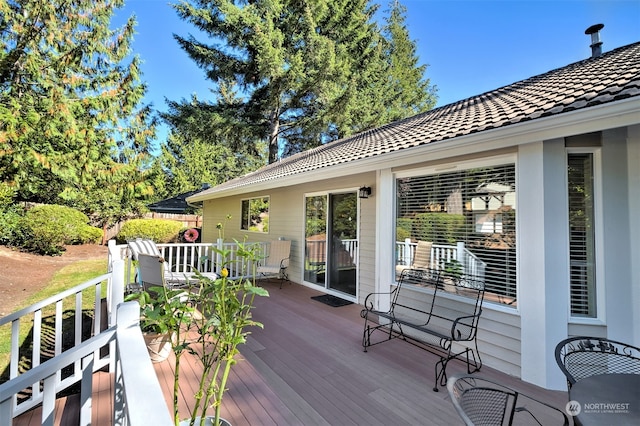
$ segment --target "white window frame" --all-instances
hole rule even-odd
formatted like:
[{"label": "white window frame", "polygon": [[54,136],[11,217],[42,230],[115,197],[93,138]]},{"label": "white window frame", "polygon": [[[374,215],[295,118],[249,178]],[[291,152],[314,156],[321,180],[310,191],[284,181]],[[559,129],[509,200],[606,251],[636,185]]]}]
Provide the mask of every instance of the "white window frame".
[{"label": "white window frame", "polygon": [[248,228],[244,229],[242,228],[244,220],[243,213],[243,205],[245,201],[249,201],[249,209],[252,200],[261,200],[266,198],[269,206],[269,214],[270,216],[271,212],[270,196],[266,195],[264,196],[257,196],[245,198],[241,198],[240,219],[240,223],[239,230],[242,232],[251,232],[259,234],[269,234],[271,226],[271,218],[269,217],[269,230],[265,232],[263,231],[259,231],[251,230],[250,223],[247,223]]},{"label": "white window frame", "polygon": [[[594,229],[595,267],[596,271],[595,276],[596,317],[581,317],[573,316],[571,312],[571,290],[569,280],[566,284],[566,290],[568,294],[567,300],[569,301],[567,307],[569,322],[574,324],[593,325],[601,325],[605,323],[606,314],[605,309],[604,263],[604,243],[603,203],[602,180],[602,172],[601,147],[577,147],[573,148],[566,148],[566,152],[564,164],[566,169],[568,165],[568,158],[569,154],[593,154],[594,222]],[[565,169],[565,205],[568,205],[568,176]],[[570,266],[570,254],[569,246],[567,243],[566,252],[566,264]],[[567,232],[569,231],[569,219],[567,216],[566,220]],[[570,273],[568,270],[567,276],[570,280]]]},{"label": "white window frame", "polygon": [[[461,161],[443,163],[431,166],[396,171],[392,174],[394,189],[398,179],[437,174],[466,170],[481,167],[491,167],[509,164],[514,164],[515,169],[516,189],[516,202],[515,206],[517,212],[517,200],[519,196],[518,171],[518,158],[516,153],[511,154],[506,154]],[[519,312],[519,305],[515,307],[499,303],[491,303],[485,306],[489,306],[494,310],[508,313]],[[520,273],[519,256],[516,257],[516,292],[518,301],[520,297]],[[392,215],[395,227],[397,216],[397,202],[394,191],[393,198],[393,210]],[[392,282],[396,284],[395,271],[395,265],[393,258],[391,270],[393,274]],[[520,254],[520,238],[516,237],[516,252]],[[516,235],[519,235],[519,217],[516,213]],[[412,290],[421,291],[426,291],[416,287]]]}]

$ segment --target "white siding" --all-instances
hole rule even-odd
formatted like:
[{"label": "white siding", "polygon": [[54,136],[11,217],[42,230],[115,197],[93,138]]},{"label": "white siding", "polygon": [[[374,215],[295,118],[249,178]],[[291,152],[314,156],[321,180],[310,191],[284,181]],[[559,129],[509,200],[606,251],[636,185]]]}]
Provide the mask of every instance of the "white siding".
[{"label": "white siding", "polygon": [[[610,337],[640,345],[640,240],[640,124],[629,128],[602,131],[602,159],[603,195],[602,204],[604,283],[604,303],[606,314],[604,319],[569,323],[568,258],[568,222],[566,200],[566,158],[564,140],[567,134],[558,135],[550,126],[538,140],[527,134],[528,140],[491,141],[469,147],[452,145],[452,150],[441,149],[439,144],[427,145],[401,161],[378,161],[377,171],[310,182],[298,185],[207,201],[204,206],[203,240],[214,241],[217,237],[216,225],[229,213],[234,217],[225,228],[225,239],[248,237],[249,241],[267,241],[282,237],[293,240],[290,277],[294,282],[302,283],[304,224],[304,194],[355,189],[364,185],[373,187],[372,197],[359,201],[360,245],[358,302],[362,303],[367,294],[373,291],[388,291],[392,283],[392,257],[394,205],[393,171],[422,167],[428,164],[453,162],[457,160],[517,151],[518,195],[518,307],[514,308],[485,303],[479,326],[478,341],[484,364],[547,388],[562,389],[566,386],[553,357],[555,344],[568,335],[585,334]],[[250,233],[239,229],[240,199],[256,196],[270,196],[270,230],[268,234]]]},{"label": "white siding", "polygon": [[[218,238],[217,223],[224,223],[224,238],[228,241],[235,239],[242,241],[245,237],[248,242],[268,242],[282,237],[292,241],[290,264],[288,270],[290,279],[297,283],[303,283],[304,237],[304,197],[306,193],[352,189],[356,190],[363,185],[374,187],[372,196],[368,199],[361,200],[360,207],[360,279],[365,289],[372,288],[374,280],[375,222],[375,173],[329,179],[291,187],[276,188],[258,192],[248,192],[241,195],[205,201],[203,215],[203,241],[212,242]],[[241,200],[249,198],[268,196],[270,200],[269,211],[269,233],[252,232],[240,229]],[[230,214],[232,218],[228,221],[224,218]]]}]

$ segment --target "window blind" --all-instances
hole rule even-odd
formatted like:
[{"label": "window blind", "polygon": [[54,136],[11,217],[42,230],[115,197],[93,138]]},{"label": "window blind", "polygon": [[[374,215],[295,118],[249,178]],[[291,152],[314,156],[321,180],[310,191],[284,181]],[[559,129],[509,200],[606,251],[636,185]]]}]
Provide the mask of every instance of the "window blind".
[{"label": "window blind", "polygon": [[416,245],[420,241],[432,242],[431,257],[431,267],[439,269],[451,267],[452,260],[465,273],[480,275],[485,281],[487,300],[516,306],[516,188],[514,163],[496,166],[482,167],[459,171],[396,179],[396,254],[396,270],[403,265],[408,265],[406,249],[397,249],[406,245],[407,240]]},{"label": "window blind", "polygon": [[598,314],[596,310],[595,275],[595,247],[594,220],[593,153],[569,153],[568,158],[568,186],[570,281],[571,315],[582,317],[594,317]]}]

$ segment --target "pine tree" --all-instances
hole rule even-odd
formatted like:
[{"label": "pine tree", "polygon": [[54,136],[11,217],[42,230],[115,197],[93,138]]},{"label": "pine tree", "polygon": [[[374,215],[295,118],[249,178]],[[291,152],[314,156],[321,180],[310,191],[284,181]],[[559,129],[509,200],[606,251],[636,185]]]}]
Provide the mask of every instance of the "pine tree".
[{"label": "pine tree", "polygon": [[238,121],[235,115],[237,101],[234,91],[229,87],[223,84],[218,96],[220,100],[216,105],[201,101],[194,95],[189,102],[168,101],[169,110],[160,115],[170,127],[170,134],[156,162],[158,167],[164,171],[164,183],[153,185],[163,190],[156,194],[160,199],[200,188],[202,184],[216,185],[254,170],[264,163],[258,149],[265,144],[255,144],[251,131],[246,131],[244,123]]},{"label": "pine tree", "polygon": [[433,108],[436,102],[436,88],[430,85],[430,80],[424,78],[428,65],[418,65],[418,59],[416,55],[416,43],[411,40],[405,23],[406,9],[398,0],[393,0],[390,5],[390,11],[384,29],[385,38],[387,42],[385,56],[388,62],[389,68],[386,92],[387,98],[385,102],[387,114],[384,121],[389,122],[408,117]]},{"label": "pine tree", "polygon": [[226,0],[188,0],[175,5],[179,16],[207,35],[207,40],[174,35],[180,45],[216,86],[236,85],[244,97],[232,104],[218,98],[199,107],[217,110],[221,119],[216,126],[241,127],[244,133],[243,143],[268,142],[268,163],[274,162],[279,156],[287,155],[424,110],[435,104],[428,80],[421,80],[425,67],[416,65],[415,49],[404,26],[404,9],[396,3],[388,23],[389,40],[372,18],[377,9],[366,0],[278,0],[250,2]]},{"label": "pine tree", "polygon": [[147,196],[150,192],[139,180],[141,167],[149,162],[148,145],[154,134],[155,123],[149,106],[140,106],[146,87],[140,82],[139,59],[135,57],[126,62],[135,23],[133,16],[120,29],[109,29],[114,10],[123,6],[123,0],[0,0],[0,153],[0,180],[11,183],[17,188],[21,199],[48,202],[63,200],[70,204],[78,204],[90,193],[111,188],[120,192],[120,200]]}]

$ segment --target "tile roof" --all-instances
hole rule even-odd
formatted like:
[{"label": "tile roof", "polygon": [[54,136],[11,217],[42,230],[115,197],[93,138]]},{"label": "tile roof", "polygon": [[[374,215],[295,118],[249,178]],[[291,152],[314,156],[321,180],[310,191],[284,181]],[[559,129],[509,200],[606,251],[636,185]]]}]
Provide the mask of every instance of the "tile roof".
[{"label": "tile roof", "polygon": [[203,195],[241,188],[252,184],[266,182],[352,161],[484,131],[586,108],[640,95],[640,41],[605,53],[598,57],[586,59],[500,88],[342,139],[321,146],[283,159],[244,176],[229,181],[198,194]]}]

